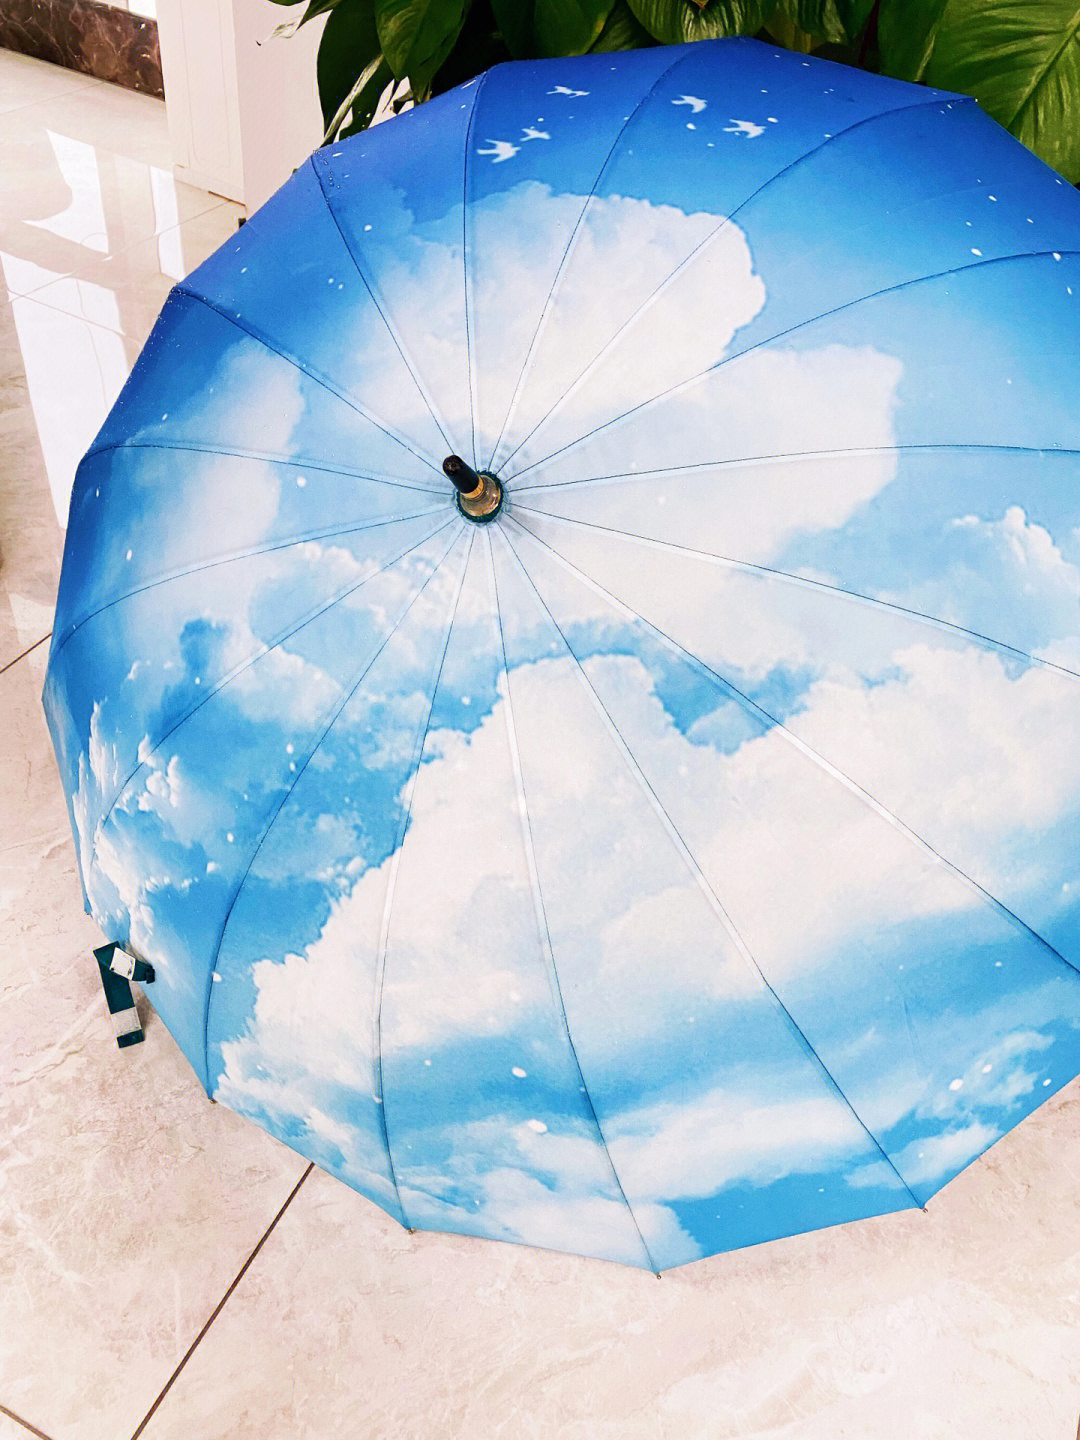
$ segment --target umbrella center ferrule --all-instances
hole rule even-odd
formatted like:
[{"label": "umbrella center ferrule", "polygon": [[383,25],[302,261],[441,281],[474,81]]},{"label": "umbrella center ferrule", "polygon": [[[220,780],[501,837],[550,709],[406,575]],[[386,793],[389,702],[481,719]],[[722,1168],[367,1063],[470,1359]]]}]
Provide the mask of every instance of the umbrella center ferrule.
[{"label": "umbrella center ferrule", "polygon": [[455,487],[457,508],[464,517],[476,523],[487,523],[495,518],[503,504],[503,487],[496,476],[486,471],[475,471],[456,455],[450,455],[443,462],[443,471]]}]

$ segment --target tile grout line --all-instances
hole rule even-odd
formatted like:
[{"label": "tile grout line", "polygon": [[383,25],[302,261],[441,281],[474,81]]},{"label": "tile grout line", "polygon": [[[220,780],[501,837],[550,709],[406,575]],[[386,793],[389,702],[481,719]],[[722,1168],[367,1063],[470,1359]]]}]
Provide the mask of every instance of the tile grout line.
[{"label": "tile grout line", "polygon": [[0,1403],[0,1413],[22,1427],[40,1440],[50,1440],[50,1437],[31,1423]]},{"label": "tile grout line", "polygon": [[[187,1350],[132,1435],[130,1440],[138,1440],[173,1385],[235,1290],[314,1168],[314,1162],[309,1162],[303,1173],[228,1287],[224,1294]],[[50,1440],[43,1436],[41,1440]]]},{"label": "tile grout line", "polygon": [[[0,120],[18,114],[30,108],[46,106],[88,91],[109,82],[97,77],[90,76],[83,72],[71,70],[72,76],[83,76],[87,82],[86,84],[76,84],[70,89],[66,88],[57,92],[47,100],[38,99],[20,103],[7,110],[0,111]],[[46,61],[41,61],[55,69],[68,71],[69,67]],[[22,54],[23,52],[10,51],[9,54]],[[37,59],[28,55],[28,59]]]},{"label": "tile grout line", "polygon": [[52,630],[34,642],[11,660],[0,666],[0,676],[30,654],[52,637]]}]

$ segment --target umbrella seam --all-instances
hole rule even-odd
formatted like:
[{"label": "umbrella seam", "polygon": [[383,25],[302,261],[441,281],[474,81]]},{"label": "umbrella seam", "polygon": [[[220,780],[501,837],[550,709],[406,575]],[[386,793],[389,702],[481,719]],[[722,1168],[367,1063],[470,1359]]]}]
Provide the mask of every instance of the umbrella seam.
[{"label": "umbrella seam", "polygon": [[912,278],[855,298],[797,323],[761,340],[734,354],[723,358],[697,373],[602,423],[516,472],[515,479],[576,448],[588,440],[648,408],[698,383],[720,369],[790,335],[851,308],[918,285],[1006,263],[1066,255],[1073,257],[1080,255],[1080,251],[1068,249],[1060,251],[1048,250],[993,257],[954,267],[947,270]]},{"label": "umbrella seam", "polygon": [[365,524],[346,524],[341,527],[282,538],[277,541],[259,546],[255,546],[157,577],[119,595],[113,596],[69,626],[53,650],[54,659],[78,630],[109,608],[165,584],[216,568],[322,540],[367,532],[385,525],[401,524],[439,513],[443,506],[434,506],[426,510],[385,518]]},{"label": "umbrella seam", "polygon": [[[411,1229],[405,1213],[389,1138],[386,1101],[383,1082],[382,1013],[393,906],[402,853],[410,822],[415,792],[454,624],[476,537],[474,529],[470,534],[465,559],[452,604],[444,641],[425,721],[414,750],[407,799],[388,878],[376,968],[374,1025],[373,1030],[373,1057],[378,1111],[393,1185],[404,1225]],[[461,536],[459,529],[454,542]]]},{"label": "umbrella seam", "polygon": [[556,561],[611,604],[658,637],[663,643],[683,657],[745,709],[776,731],[801,754],[828,774],[935,861],[957,876],[1015,928],[1060,962],[1075,975],[1080,975],[1080,965],[1075,965],[999,899],[934,847],[886,806],[759,704],[673,638],[582,571],[540,536],[518,520],[517,526],[555,557]]},{"label": "umbrella seam", "polygon": [[[770,186],[798,167],[855,130],[890,116],[939,106],[942,101],[923,101],[912,105],[899,106],[868,116],[833,134],[777,171],[736,205],[730,214],[722,217],[718,225],[693,248],[621,325],[537,423],[506,458],[504,468],[532,437],[563,404],[623,334],[685,267],[692,263],[702,250],[708,247],[742,210],[752,203]],[[976,103],[968,97],[957,97],[947,102],[946,109],[958,103]]]},{"label": "umbrella seam", "polygon": [[[523,773],[514,722],[506,644],[491,537],[487,536],[488,550],[506,689],[505,713],[508,737],[518,796],[522,835],[529,871],[541,952],[549,970],[549,981],[581,1087],[600,1143],[616,1186],[636,1231],[650,1269],[655,1273],[659,1272],[612,1158],[606,1137],[588,1087],[570,1028],[557,968],[535,852]],[[503,541],[521,564],[506,536]]]},{"label": "umbrella seam", "polygon": [[103,817],[95,828],[93,852],[90,863],[96,863],[97,836],[106,824],[132,781],[152,755],[184,724],[203,706],[247,669],[336,605],[428,542],[452,521],[447,520],[360,581],[328,599],[277,636],[271,643],[265,644],[226,674],[162,735],[122,782]]},{"label": "umbrella seam", "polygon": [[178,439],[162,440],[144,439],[137,435],[124,440],[111,442],[88,450],[79,465],[116,450],[150,448],[180,453],[189,452],[216,455],[222,458],[247,459],[313,470],[437,496],[442,496],[444,490],[357,469],[328,464],[299,456],[287,456],[276,453],[231,447],[217,446],[207,442],[197,442]]},{"label": "umbrella seam", "polygon": [[[507,723],[507,736],[517,789],[518,809],[533,899],[533,906],[541,952],[549,970],[549,982],[577,1074],[602,1151],[635,1230],[651,1271],[658,1274],[657,1263],[652,1256],[617,1169],[588,1086],[567,1017],[562,984],[554,958],[552,928],[547,921],[547,912],[533,840],[533,823],[528,815],[528,801],[520,751],[518,747],[513,701],[510,692],[510,666],[507,659],[507,641],[503,624],[503,611],[498,594],[498,578],[495,574],[495,553],[488,535],[488,559],[491,563],[491,584],[495,594],[495,618],[497,622],[507,696],[505,700],[505,719]],[[507,549],[514,549],[503,536]]]},{"label": "umbrella seam", "polygon": [[199,293],[177,285],[171,295],[179,296],[201,304],[298,371],[335,396],[417,460],[438,472],[440,468],[432,458],[413,446],[409,441],[381,422],[358,401],[329,378],[304,363],[250,325],[243,323],[238,315],[232,315],[220,305]]},{"label": "umbrella seam", "polygon": [[374,652],[365,662],[359,675],[349,689],[344,690],[313,745],[290,779],[284,794],[261,831],[238,883],[234,890],[220,928],[207,976],[204,1000],[204,1070],[209,1094],[209,1021],[213,988],[213,976],[217,968],[222,947],[230,920],[259,852],[303,775],[343,711],[350,702],[368,674],[423,592],[434,577],[460,538],[458,529],[447,548],[390,627]]},{"label": "umbrella seam", "polygon": [[688,50],[677,57],[662,71],[626,117],[614,137],[582,206],[562,254],[523,361],[505,417],[487,464],[489,470],[493,468],[500,445],[511,422],[530,368],[534,353],[549,314],[560,280],[572,254],[586,214],[596,195],[597,190],[627,131],[642,110],[655,95],[659,86],[678,68],[697,56],[694,51]]},{"label": "umbrella seam", "polygon": [[753,465],[823,458],[833,458],[915,452],[1004,452],[1022,454],[1080,456],[1080,449],[1052,445],[1034,446],[982,444],[974,442],[919,443],[793,451],[753,456],[740,456],[675,466],[655,467],[629,472],[617,472],[565,481],[545,481],[529,485],[515,486],[515,495],[564,488],[578,488],[611,482],[632,481],[663,475],[678,475],[698,471],[738,468]]},{"label": "umbrella seam", "polygon": [[445,424],[421,379],[418,369],[411,361],[398,334],[364,272],[359,259],[346,234],[328,195],[316,162],[317,150],[310,158],[310,163],[327,210],[337,230],[361,281],[370,297],[406,369],[412,378],[443,440],[449,449],[453,449]]},{"label": "umbrella seam", "polygon": [[750,573],[757,576],[776,578],[800,587],[812,589],[904,615],[925,624],[974,639],[985,646],[1005,651],[1032,664],[1045,667],[1079,680],[1080,673],[1003,641],[934,615],[808,576],[802,576],[777,568],[697,549],[584,520],[552,514],[518,503],[513,509],[558,523],[585,528],[620,537],[639,544]]},{"label": "umbrella seam", "polygon": [[[667,810],[645,775],[624,737],[589,679],[584,667],[518,556],[518,561],[541,605],[559,634],[582,682],[604,721],[633,777],[645,794],[662,826],[722,927],[728,934],[739,953],[756,975],[855,1120],[901,1183],[917,1207],[921,1208],[922,1204],[881,1143],[862,1119],[855,1107],[754,959],[747,943],[697,862]],[[518,554],[508,538],[506,543]]]},{"label": "umbrella seam", "polygon": [[470,211],[468,186],[469,160],[472,132],[480,97],[490,70],[480,77],[473,95],[473,101],[466,130],[463,153],[462,202],[462,239],[463,285],[467,379],[471,444],[471,460],[476,464],[476,379],[472,349],[472,323],[469,299],[469,244],[468,223]]}]

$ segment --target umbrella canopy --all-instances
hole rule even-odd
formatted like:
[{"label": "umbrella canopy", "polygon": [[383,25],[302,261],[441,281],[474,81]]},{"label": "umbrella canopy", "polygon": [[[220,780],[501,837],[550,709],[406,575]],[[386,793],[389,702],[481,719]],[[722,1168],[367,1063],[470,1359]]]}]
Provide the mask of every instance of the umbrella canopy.
[{"label": "umbrella canopy", "polygon": [[314,157],[229,243],[175,290],[75,483],[45,701],[70,804],[87,903],[106,936],[155,968],[152,1003],[211,1092],[414,1227],[496,1237],[662,1269],[704,1254],[919,1204],[1080,1070],[1080,205],[1076,193],[965,100],[740,40],[508,66]]}]

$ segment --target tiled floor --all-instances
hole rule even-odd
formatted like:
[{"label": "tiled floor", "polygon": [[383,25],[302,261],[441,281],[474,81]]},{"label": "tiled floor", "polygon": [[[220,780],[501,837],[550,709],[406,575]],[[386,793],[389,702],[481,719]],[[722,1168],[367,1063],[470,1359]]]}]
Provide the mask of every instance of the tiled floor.
[{"label": "tiled floor", "polygon": [[928,1214],[901,1214],[698,1263],[655,1280],[642,1272],[469,1239],[406,1234],[378,1210],[224,1110],[210,1105],[170,1038],[150,1016],[145,1046],[120,1053],[113,1043],[89,949],[99,938],[82,911],[70,834],[39,702],[67,496],[75,463],[105,415],[172,282],[234,230],[235,209],[171,180],[162,108],[156,102],[0,51],[0,258],[9,299],[0,302],[0,744],[0,1285],[0,1440],[43,1434],[47,1440],[379,1440],[383,1437],[543,1440],[714,1440],[727,1436],[878,1440],[1072,1440],[1080,1401],[1080,1087],[1070,1086],[933,1200]]}]

